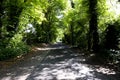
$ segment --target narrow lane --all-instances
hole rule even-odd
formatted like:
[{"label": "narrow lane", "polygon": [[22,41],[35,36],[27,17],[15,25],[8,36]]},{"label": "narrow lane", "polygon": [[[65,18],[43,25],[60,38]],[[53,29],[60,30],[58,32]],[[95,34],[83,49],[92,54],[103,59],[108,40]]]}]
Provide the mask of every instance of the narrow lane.
[{"label": "narrow lane", "polygon": [[[83,55],[83,53],[81,53],[76,50],[62,44],[58,44],[54,45],[50,45],[50,46],[43,49],[39,48],[37,49],[43,51],[37,51],[37,54],[33,56],[18,63],[17,64],[10,67],[6,70],[4,70],[1,72],[0,73],[0,80],[120,80],[120,76],[116,74],[116,72],[112,70],[101,67],[95,67],[95,65],[88,64],[86,63],[86,59]],[[42,54],[45,54],[45,56],[40,55]],[[42,56],[42,61],[41,59]]]},{"label": "narrow lane", "polygon": [[82,52],[81,54],[74,50],[69,48],[66,49],[58,49],[52,50],[50,51],[48,56],[46,57],[42,63],[35,68],[31,74],[27,79],[28,80],[118,80],[118,78],[114,76],[115,72],[108,69],[102,68],[103,69],[109,72],[104,73],[104,71],[102,74],[102,70],[100,73],[100,70],[96,69],[96,68],[89,64],[86,64],[86,59],[82,56]]}]

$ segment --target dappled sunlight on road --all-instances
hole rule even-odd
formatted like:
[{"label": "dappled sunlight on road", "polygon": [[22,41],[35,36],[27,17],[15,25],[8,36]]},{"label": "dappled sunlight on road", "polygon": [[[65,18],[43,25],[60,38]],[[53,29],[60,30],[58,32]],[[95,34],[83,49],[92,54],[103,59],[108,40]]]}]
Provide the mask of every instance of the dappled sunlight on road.
[{"label": "dappled sunlight on road", "polygon": [[37,46],[36,50],[51,50],[62,49],[69,48],[71,47],[59,46],[61,47],[57,47],[47,48],[38,48]]},{"label": "dappled sunlight on road", "polygon": [[58,47],[56,48],[36,48],[36,50],[51,50],[60,49],[64,49],[64,47]]},{"label": "dappled sunlight on road", "polygon": [[108,68],[105,68],[101,67],[95,70],[98,72],[102,72],[101,73],[109,75],[113,74],[117,74],[116,73],[112,68],[112,70]]},{"label": "dappled sunlight on road", "polygon": [[[108,75],[110,73],[113,72],[115,75],[115,72],[111,70],[107,71],[109,72],[103,73],[108,69],[104,68],[105,69],[103,70],[102,69],[103,69],[102,67],[96,68],[89,64],[90,65],[86,64],[85,63],[86,59],[81,56],[82,55],[76,52],[74,52],[70,50],[52,50],[50,53],[42,63],[43,64],[38,65],[35,69],[27,79],[28,80],[108,80],[110,79],[115,80],[112,78],[111,77],[113,74]],[[102,71],[100,71],[100,70],[102,70]],[[105,74],[107,73],[108,73],[108,74]]]},{"label": "dappled sunlight on road", "polygon": [[[89,64],[87,63],[87,59],[82,55],[85,53],[81,53],[74,50],[68,47],[62,46],[56,46],[58,47],[54,47],[38,48],[39,49],[35,52],[38,54],[35,54],[13,66],[11,66],[11,68],[5,71],[2,72],[5,74],[0,73],[0,80],[118,80],[120,79],[118,75],[116,79],[116,72],[114,70],[100,66],[101,65],[97,65]],[[43,56],[41,56],[41,54],[46,54]],[[41,51],[43,52],[38,52]]]},{"label": "dappled sunlight on road", "polygon": [[64,45],[60,42],[57,43],[53,45],[49,45],[51,46],[47,45],[43,47],[35,47],[34,46],[33,51],[41,51],[52,50],[61,49],[72,48],[70,46],[66,46]]},{"label": "dappled sunlight on road", "polygon": [[31,72],[34,68],[34,66],[26,66],[22,67],[24,66],[20,67],[16,66],[16,68],[14,68],[9,71],[6,70],[7,72],[3,74],[1,74],[0,79],[1,80],[26,80],[27,78],[31,73]]},{"label": "dappled sunlight on road", "polygon": [[1,80],[25,80],[30,74],[29,73],[27,74],[28,73],[24,74],[17,76],[18,75],[15,76],[14,74],[10,74],[2,78]]},{"label": "dappled sunlight on road", "polygon": [[54,64],[41,64],[42,68],[43,67],[45,68],[39,69],[39,68],[34,71],[33,76],[31,76],[28,80],[31,78],[34,80],[48,80],[53,79],[60,80],[64,79],[71,80],[75,80],[81,78],[85,78],[89,79],[94,78],[94,76],[92,72],[93,70],[86,66],[86,65],[78,63],[79,62],[73,62],[75,61],[74,59],[70,59],[70,60],[61,61],[61,62]]}]

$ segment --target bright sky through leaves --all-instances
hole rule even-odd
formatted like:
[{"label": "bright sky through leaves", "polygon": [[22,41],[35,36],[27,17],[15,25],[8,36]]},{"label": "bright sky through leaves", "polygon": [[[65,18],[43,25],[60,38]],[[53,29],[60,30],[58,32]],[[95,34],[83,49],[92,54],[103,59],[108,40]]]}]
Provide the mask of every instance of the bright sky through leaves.
[{"label": "bright sky through leaves", "polygon": [[108,6],[108,11],[113,13],[115,18],[118,18],[120,15],[120,2],[119,4],[118,0],[107,0],[107,4],[109,7]]}]

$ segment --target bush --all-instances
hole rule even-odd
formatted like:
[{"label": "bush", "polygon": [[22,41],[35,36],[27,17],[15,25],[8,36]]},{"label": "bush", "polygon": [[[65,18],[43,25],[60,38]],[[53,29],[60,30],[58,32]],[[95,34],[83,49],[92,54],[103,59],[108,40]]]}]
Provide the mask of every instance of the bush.
[{"label": "bush", "polygon": [[17,56],[28,53],[29,49],[29,47],[25,44],[22,42],[21,42],[16,45],[15,46],[11,45],[5,47],[5,48],[1,46],[0,49],[0,61],[3,60],[4,60],[16,57]]}]

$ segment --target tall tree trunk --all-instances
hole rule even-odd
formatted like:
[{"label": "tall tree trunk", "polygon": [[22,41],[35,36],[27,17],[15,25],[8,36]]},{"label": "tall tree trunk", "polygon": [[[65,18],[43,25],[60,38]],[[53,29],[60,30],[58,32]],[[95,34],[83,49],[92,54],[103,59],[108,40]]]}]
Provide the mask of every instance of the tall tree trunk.
[{"label": "tall tree trunk", "polygon": [[89,28],[88,41],[88,50],[92,50],[96,52],[97,50],[98,52],[99,46],[99,44],[98,46],[99,42],[99,36],[97,30],[98,30],[98,26],[97,19],[98,21],[97,10],[97,0],[89,0],[89,9],[90,15]]},{"label": "tall tree trunk", "polygon": [[[70,24],[71,37],[71,43],[72,47],[74,44],[74,40],[73,37],[74,39],[73,33],[74,35],[74,24],[73,26],[74,22],[72,20]],[[75,4],[74,4],[73,0],[71,0],[71,7],[74,8],[75,8]]]},{"label": "tall tree trunk", "polygon": [[5,0],[0,0],[0,40],[2,37],[2,29],[1,31],[2,27],[2,21],[3,9],[3,1]]},{"label": "tall tree trunk", "polygon": [[73,35],[74,33],[73,22],[70,23],[70,27],[71,37],[71,45],[74,45],[74,40],[73,37],[74,39]]}]

